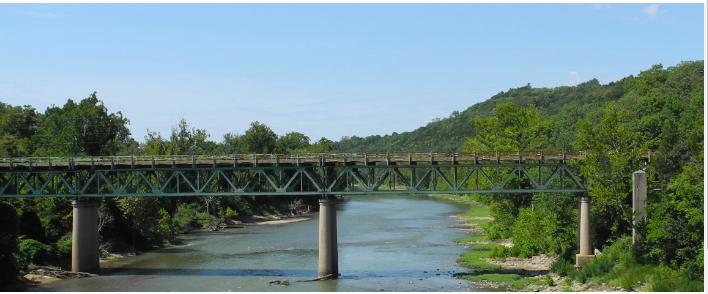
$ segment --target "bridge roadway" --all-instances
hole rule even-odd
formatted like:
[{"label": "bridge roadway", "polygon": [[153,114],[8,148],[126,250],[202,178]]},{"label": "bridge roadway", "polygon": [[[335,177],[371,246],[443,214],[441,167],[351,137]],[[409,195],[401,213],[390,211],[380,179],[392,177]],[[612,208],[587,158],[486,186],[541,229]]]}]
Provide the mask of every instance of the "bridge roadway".
[{"label": "bridge roadway", "polygon": [[[579,241],[580,253],[576,257],[576,265],[582,266],[585,261],[594,257],[590,240],[590,198],[587,194],[588,181],[576,175],[575,169],[568,166],[569,161],[587,157],[586,151],[536,151],[532,152],[374,153],[328,153],[291,155],[275,154],[255,154],[220,156],[194,156],[186,155],[164,156],[58,157],[0,159],[0,198],[49,197],[73,197],[72,271],[99,272],[99,260],[96,197],[145,196],[320,195],[319,259],[318,274],[320,278],[338,278],[336,210],[333,195],[390,194],[443,194],[556,192],[575,193],[579,198]],[[642,158],[648,161],[652,154],[651,150]]]}]

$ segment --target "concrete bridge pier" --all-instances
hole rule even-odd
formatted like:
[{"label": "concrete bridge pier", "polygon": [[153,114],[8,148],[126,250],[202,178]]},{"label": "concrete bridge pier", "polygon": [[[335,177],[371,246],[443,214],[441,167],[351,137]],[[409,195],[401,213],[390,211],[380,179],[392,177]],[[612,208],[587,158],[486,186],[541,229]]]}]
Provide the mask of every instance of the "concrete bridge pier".
[{"label": "concrete bridge pier", "polygon": [[73,208],[72,256],[72,271],[94,273],[98,273],[100,268],[99,263],[98,222],[98,201],[90,199],[84,200],[76,200],[72,202]]},{"label": "concrete bridge pier", "polygon": [[590,235],[590,207],[591,197],[585,193],[584,195],[580,197],[579,222],[579,242],[580,252],[576,256],[576,267],[582,267],[591,259],[595,258]]},{"label": "concrete bridge pier", "polygon": [[336,206],[336,200],[332,198],[323,198],[318,202],[320,203],[319,236],[319,250],[318,277],[321,278],[326,277],[334,279],[338,278],[338,258],[337,235]]}]

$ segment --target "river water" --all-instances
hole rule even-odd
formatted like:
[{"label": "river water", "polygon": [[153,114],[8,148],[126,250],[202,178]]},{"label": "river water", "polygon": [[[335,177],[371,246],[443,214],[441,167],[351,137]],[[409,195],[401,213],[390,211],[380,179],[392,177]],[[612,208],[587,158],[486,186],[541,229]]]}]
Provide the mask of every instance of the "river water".
[{"label": "river water", "polygon": [[[358,196],[348,197],[338,205],[337,211],[340,279],[327,281],[296,282],[317,277],[318,255],[318,215],[313,213],[308,220],[294,223],[271,225],[252,225],[213,232],[200,232],[182,235],[182,245],[153,251],[138,256],[100,263],[102,269],[100,277],[63,280],[53,283],[31,287],[29,291],[220,291],[246,291],[253,292],[276,291],[364,291],[368,292],[381,291],[489,291],[489,289],[476,289],[464,280],[453,279],[452,275],[466,270],[455,265],[455,260],[467,249],[454,243],[454,239],[470,236],[470,232],[460,230],[460,223],[450,216],[463,213],[468,209],[465,205],[442,199],[425,196],[402,195],[398,196]],[[274,280],[289,280],[290,285],[270,284]]]}]

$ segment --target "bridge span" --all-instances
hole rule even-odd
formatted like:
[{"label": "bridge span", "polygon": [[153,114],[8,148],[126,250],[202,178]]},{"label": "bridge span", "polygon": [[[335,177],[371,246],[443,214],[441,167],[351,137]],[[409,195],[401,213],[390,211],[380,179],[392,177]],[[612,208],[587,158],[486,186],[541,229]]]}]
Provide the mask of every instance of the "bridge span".
[{"label": "bridge span", "polygon": [[144,156],[13,158],[0,159],[0,197],[74,197],[78,199],[93,197],[139,196],[214,196],[257,195],[339,195],[407,193],[427,194],[432,193],[452,194],[487,193],[581,192],[588,190],[585,183],[566,163],[587,156],[584,151],[541,152],[367,153],[333,153],[288,155],[278,154],[255,154],[220,156]]},{"label": "bridge span", "polygon": [[[57,197],[75,197],[73,216],[72,271],[99,272],[99,262],[96,197],[205,196],[320,195],[319,277],[338,278],[335,195],[390,194],[463,194],[486,193],[573,193],[579,197],[579,254],[577,264],[581,265],[586,259],[594,257],[590,240],[590,198],[587,193],[588,184],[569,163],[587,157],[586,151],[550,151],[496,152],[459,152],[437,153],[406,152],[378,153],[254,154],[219,156],[185,155],[135,156],[0,158],[0,198]],[[643,158],[648,161],[653,153],[648,151]]]}]

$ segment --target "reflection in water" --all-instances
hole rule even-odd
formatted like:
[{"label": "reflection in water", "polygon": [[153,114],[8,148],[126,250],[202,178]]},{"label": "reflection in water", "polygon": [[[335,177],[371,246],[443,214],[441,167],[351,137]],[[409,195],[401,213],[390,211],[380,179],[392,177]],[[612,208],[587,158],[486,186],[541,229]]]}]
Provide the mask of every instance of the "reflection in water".
[{"label": "reflection in water", "polygon": [[[455,265],[455,261],[466,249],[451,242],[457,238],[469,237],[469,233],[454,227],[460,225],[449,215],[464,213],[465,206],[453,202],[420,196],[357,196],[348,198],[337,207],[340,280],[297,282],[317,278],[318,238],[318,217],[313,213],[310,220],[289,224],[248,226],[216,232],[200,232],[180,236],[183,245],[158,250],[133,257],[102,263],[101,277],[66,280],[28,289],[32,291],[272,291],[368,291],[457,291],[474,290],[464,281],[453,279],[452,275],[466,270]],[[291,285],[279,285],[269,281],[288,280]]]}]

